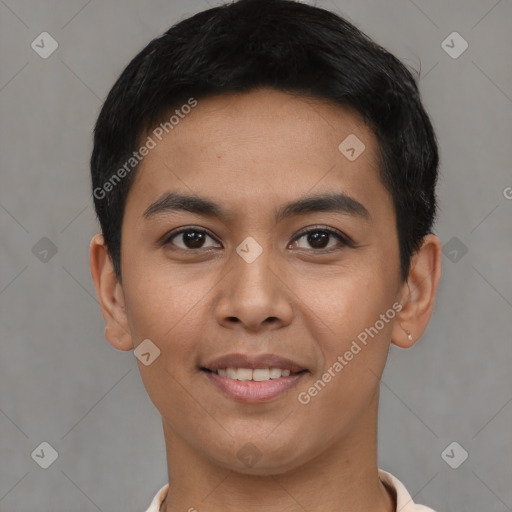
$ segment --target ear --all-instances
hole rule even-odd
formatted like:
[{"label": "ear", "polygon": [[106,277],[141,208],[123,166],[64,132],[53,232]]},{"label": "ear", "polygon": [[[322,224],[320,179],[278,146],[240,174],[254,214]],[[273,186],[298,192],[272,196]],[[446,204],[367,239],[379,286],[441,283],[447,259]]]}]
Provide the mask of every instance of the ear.
[{"label": "ear", "polygon": [[91,274],[100,304],[102,313],[106,324],[105,331],[105,337],[116,349],[128,351],[133,349],[134,345],[131,336],[125,309],[124,297],[122,287],[117,278],[109,255],[102,234],[97,234],[91,239],[89,254]]},{"label": "ear", "polygon": [[[401,289],[399,300],[403,307],[398,314],[392,331],[391,342],[402,348],[410,348],[422,336],[428,324],[433,310],[438,286],[441,275],[442,256],[441,243],[438,237],[433,234],[426,235],[420,248],[413,256],[411,260],[411,265],[408,277]],[[409,339],[408,330],[412,339]]]}]

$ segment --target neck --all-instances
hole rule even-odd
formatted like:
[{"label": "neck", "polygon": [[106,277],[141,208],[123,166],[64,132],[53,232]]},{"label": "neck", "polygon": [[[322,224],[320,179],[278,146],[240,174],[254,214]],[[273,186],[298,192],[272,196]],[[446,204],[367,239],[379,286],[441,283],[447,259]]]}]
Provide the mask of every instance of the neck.
[{"label": "neck", "polygon": [[269,471],[262,475],[252,475],[221,467],[200,454],[178,436],[164,420],[163,424],[167,450],[168,472],[170,479],[168,493],[160,511],[167,512],[206,510],[213,512],[234,512],[242,509],[246,512],[302,512],[306,510],[356,512],[371,510],[375,512],[395,512],[396,505],[389,492],[378,478],[377,453],[377,420],[378,392],[374,401],[350,432],[341,439],[330,441],[314,458],[308,458],[305,462],[283,472]]}]

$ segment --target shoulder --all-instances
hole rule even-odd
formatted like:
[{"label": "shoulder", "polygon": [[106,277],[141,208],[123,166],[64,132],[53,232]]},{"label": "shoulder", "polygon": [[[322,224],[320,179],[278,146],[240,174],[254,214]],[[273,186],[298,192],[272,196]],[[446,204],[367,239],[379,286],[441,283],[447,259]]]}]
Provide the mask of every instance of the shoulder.
[{"label": "shoulder", "polygon": [[167,494],[168,488],[168,484],[165,484],[156,494],[150,504],[148,509],[144,512],[159,512],[162,503]]},{"label": "shoulder", "polygon": [[[432,509],[423,505],[414,503],[409,493],[402,482],[395,477],[390,473],[379,469],[379,477],[383,483],[389,487],[396,493],[397,511],[404,512],[437,512]],[[168,484],[166,484],[162,487],[161,487],[154,497],[149,507],[145,512],[159,512],[160,506],[168,492]]]},{"label": "shoulder", "polygon": [[402,512],[437,512],[432,509],[422,505],[414,503],[409,493],[402,482],[388,472],[379,469],[379,479],[396,493],[397,509],[395,510]]}]

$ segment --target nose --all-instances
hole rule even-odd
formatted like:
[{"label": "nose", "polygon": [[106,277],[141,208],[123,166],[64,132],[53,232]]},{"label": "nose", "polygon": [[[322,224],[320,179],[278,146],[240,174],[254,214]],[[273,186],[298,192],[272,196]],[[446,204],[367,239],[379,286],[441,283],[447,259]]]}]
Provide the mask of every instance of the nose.
[{"label": "nose", "polygon": [[[220,284],[215,313],[218,322],[225,327],[233,328],[238,326],[244,330],[254,332],[277,329],[289,325],[293,316],[293,299],[294,295],[283,271],[283,265],[278,262],[271,252],[260,246],[263,251],[254,259],[244,254],[242,245],[240,253],[234,252],[229,263],[230,269]],[[250,244],[244,248],[255,251]]]}]

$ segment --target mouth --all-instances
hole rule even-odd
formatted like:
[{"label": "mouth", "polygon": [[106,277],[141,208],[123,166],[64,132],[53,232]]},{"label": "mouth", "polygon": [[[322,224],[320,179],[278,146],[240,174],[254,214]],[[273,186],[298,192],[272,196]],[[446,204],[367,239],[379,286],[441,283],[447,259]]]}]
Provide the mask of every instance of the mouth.
[{"label": "mouth", "polygon": [[243,403],[254,404],[275,400],[282,396],[296,386],[309,373],[308,370],[302,370],[298,372],[291,372],[285,369],[273,368],[260,368],[256,369],[242,368],[228,368],[224,369],[220,369],[213,371],[206,368],[201,368],[201,372],[208,380],[209,384],[213,384],[213,388],[221,393],[223,397]]},{"label": "mouth", "polygon": [[276,399],[294,387],[310,373],[308,369],[290,359],[271,354],[263,354],[255,356],[237,353],[226,355],[209,362],[203,366],[199,366],[199,370],[206,377],[209,384],[213,384],[213,388],[221,393],[223,397],[243,403],[257,403],[268,402]]},{"label": "mouth", "polygon": [[273,367],[269,368],[235,368],[231,367],[214,370],[202,367],[200,370],[233,380],[242,381],[264,382],[297,375],[298,375],[308,371],[304,369],[299,371],[293,372],[287,369]]}]

